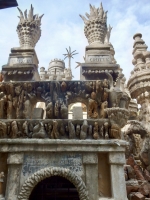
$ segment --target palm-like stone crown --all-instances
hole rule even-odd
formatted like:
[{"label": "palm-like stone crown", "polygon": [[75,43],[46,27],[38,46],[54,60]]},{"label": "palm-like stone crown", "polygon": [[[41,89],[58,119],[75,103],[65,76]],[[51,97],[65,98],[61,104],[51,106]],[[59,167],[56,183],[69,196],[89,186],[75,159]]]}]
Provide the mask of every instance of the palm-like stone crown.
[{"label": "palm-like stone crown", "polygon": [[19,40],[21,48],[34,48],[41,35],[41,27],[40,29],[41,21],[41,17],[42,19],[43,15],[40,16],[37,14],[34,15],[33,13],[33,9],[34,9],[31,4],[31,7],[27,16],[27,10],[24,11],[24,15],[23,13],[18,7],[18,9],[20,13],[19,19],[20,17],[20,21],[17,27],[17,31],[19,38]]},{"label": "palm-like stone crown", "polygon": [[85,17],[81,15],[80,16],[83,20],[85,24],[84,31],[85,35],[88,40],[89,44],[93,43],[94,42],[102,43],[103,45],[104,41],[107,31],[107,10],[106,13],[103,9],[102,3],[101,2],[100,8],[95,8],[95,6],[90,5],[90,14],[86,13],[85,12],[86,17]]}]

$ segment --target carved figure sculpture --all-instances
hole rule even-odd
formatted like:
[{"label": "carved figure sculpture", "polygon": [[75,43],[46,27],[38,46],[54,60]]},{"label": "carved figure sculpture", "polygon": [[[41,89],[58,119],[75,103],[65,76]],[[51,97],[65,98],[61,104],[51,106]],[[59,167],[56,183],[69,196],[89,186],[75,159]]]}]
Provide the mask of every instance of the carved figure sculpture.
[{"label": "carved figure sculpture", "polygon": [[24,137],[28,137],[28,131],[29,133],[28,128],[28,123],[29,122],[25,121],[22,126],[23,136]]},{"label": "carved figure sculpture", "polygon": [[88,116],[91,118],[97,118],[98,117],[98,113],[97,108],[98,107],[97,103],[95,99],[96,99],[96,93],[94,92],[91,93],[91,98],[89,98],[88,111]]},{"label": "carved figure sculpture", "polygon": [[109,88],[109,81],[106,79],[104,79],[103,84],[104,90],[102,100],[104,101],[108,101],[108,96],[110,91]]},{"label": "carved figure sculpture", "polygon": [[7,135],[7,126],[5,122],[0,121],[0,138],[5,138]]},{"label": "carved figure sculpture", "polygon": [[5,111],[5,107],[7,103],[6,97],[4,93],[5,92],[0,92],[0,119],[4,119],[5,112],[3,111]]},{"label": "carved figure sculpture", "polygon": [[33,131],[32,138],[46,138],[47,137],[46,132],[44,128],[44,126],[42,122],[39,122],[34,126]]},{"label": "carved figure sculpture", "polygon": [[109,126],[108,122],[106,122],[104,123],[105,133],[105,139],[108,139],[109,138],[108,131],[108,124]]},{"label": "carved figure sculpture", "polygon": [[80,139],[86,139],[87,137],[88,124],[87,120],[84,120],[82,127],[81,125]]},{"label": "carved figure sculpture", "polygon": [[53,128],[51,132],[51,139],[59,139],[58,125],[58,122],[55,120],[53,120]]},{"label": "carved figure sculpture", "polygon": [[60,126],[60,131],[59,131],[62,136],[66,135],[65,134],[65,128],[63,123],[61,123]]},{"label": "carved figure sculpture", "polygon": [[59,103],[60,102],[56,101],[54,109],[54,114],[56,118],[59,118]]},{"label": "carved figure sculpture", "polygon": [[12,96],[9,94],[7,97],[7,119],[12,119],[13,109]]},{"label": "carved figure sculpture", "polygon": [[110,103],[109,107],[119,107],[121,96],[122,98],[122,92],[119,88],[115,87],[113,87],[110,89],[109,96],[109,103]]},{"label": "carved figure sculpture", "polygon": [[27,96],[24,96],[23,110],[23,115],[24,119],[30,119],[31,117],[31,112],[32,108],[30,100],[25,97]]},{"label": "carved figure sculpture", "polygon": [[23,135],[22,131],[23,133],[22,128],[22,124],[19,120],[17,123],[18,131],[17,137],[18,136],[19,137],[23,136]]},{"label": "carved figure sculpture", "polygon": [[101,139],[104,138],[104,128],[103,124],[100,128],[100,137]]},{"label": "carved figure sculpture", "polygon": [[65,92],[67,88],[67,86],[66,82],[63,81],[61,84],[61,88],[62,92]]},{"label": "carved figure sculpture", "polygon": [[18,128],[16,120],[15,122],[14,120],[11,124],[11,138],[16,138],[18,134]]},{"label": "carved figure sculpture", "polygon": [[53,128],[51,134],[51,139],[58,139],[59,137],[58,126],[58,122],[55,120],[53,120]]},{"label": "carved figure sculpture", "polygon": [[68,119],[68,108],[67,107],[64,103],[63,101],[63,105],[62,103],[60,111],[61,115],[61,118],[64,119]]},{"label": "carved figure sculpture", "polygon": [[98,122],[96,122],[94,123],[93,134],[93,138],[95,139],[99,139],[99,131]]},{"label": "carved figure sculpture", "polygon": [[46,119],[52,119],[53,117],[53,103],[52,102],[48,102],[47,106],[46,107]]},{"label": "carved figure sculpture", "polygon": [[99,105],[100,104],[102,100],[103,88],[103,82],[101,80],[97,80],[96,83],[95,88],[96,86],[96,94]]},{"label": "carved figure sculpture", "polygon": [[116,124],[112,124],[111,127],[109,135],[110,135],[110,138],[121,139],[120,131],[121,131],[119,126]]},{"label": "carved figure sculpture", "polygon": [[76,127],[76,136],[79,136],[80,134],[80,125],[77,124]]},{"label": "carved figure sculpture", "polygon": [[4,179],[2,179],[6,176],[4,176],[4,172],[1,172],[0,175],[0,199],[3,199],[3,187]]},{"label": "carved figure sculpture", "polygon": [[71,121],[68,121],[68,125],[69,135],[69,139],[74,139],[75,137],[75,128]]},{"label": "carved figure sculpture", "polygon": [[101,103],[100,116],[100,118],[106,118],[107,117],[107,113],[105,109],[107,108],[108,104],[108,102],[106,101],[102,103]]}]

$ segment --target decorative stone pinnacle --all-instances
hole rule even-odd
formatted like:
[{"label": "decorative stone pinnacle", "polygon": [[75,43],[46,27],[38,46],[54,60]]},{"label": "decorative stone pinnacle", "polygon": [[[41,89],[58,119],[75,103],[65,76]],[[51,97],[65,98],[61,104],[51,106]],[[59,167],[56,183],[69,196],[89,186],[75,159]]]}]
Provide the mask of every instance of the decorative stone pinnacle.
[{"label": "decorative stone pinnacle", "polygon": [[40,16],[37,14],[34,15],[33,11],[34,9],[31,3],[31,7],[27,16],[27,10],[24,11],[24,13],[17,7],[19,11],[20,15],[21,16],[17,16],[20,18],[20,22],[18,24],[17,28],[17,32],[19,37],[20,47],[23,48],[34,48],[41,35],[41,31],[40,27],[41,23],[41,20],[44,14]]},{"label": "decorative stone pinnacle", "polygon": [[[98,42],[103,44],[104,42],[105,37],[107,33],[107,14],[108,11],[105,12],[103,9],[102,2],[100,5],[100,8],[96,8],[90,4],[90,14],[86,13],[86,17],[85,17],[81,15],[80,16],[83,20],[85,24],[84,31],[85,35],[88,40],[89,44],[93,43],[94,42]],[[109,36],[107,39],[109,43],[110,34],[109,35]],[[109,27],[110,29],[108,31],[110,32],[112,28],[113,27]]]}]

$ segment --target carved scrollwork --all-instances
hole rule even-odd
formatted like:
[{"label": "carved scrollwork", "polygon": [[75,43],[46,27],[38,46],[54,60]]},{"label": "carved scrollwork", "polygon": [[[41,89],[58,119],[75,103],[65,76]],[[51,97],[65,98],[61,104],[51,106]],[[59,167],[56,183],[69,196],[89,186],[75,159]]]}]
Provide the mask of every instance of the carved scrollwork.
[{"label": "carved scrollwork", "polygon": [[55,176],[61,176],[65,178],[71,182],[72,183],[73,183],[77,190],[79,195],[80,200],[89,200],[88,193],[85,184],[80,176],[76,174],[70,170],[65,168],[55,167],[50,167],[48,168],[42,169],[35,173],[26,180],[22,187],[20,192],[18,196],[18,200],[28,200],[31,193],[34,187],[41,181],[48,177]]}]

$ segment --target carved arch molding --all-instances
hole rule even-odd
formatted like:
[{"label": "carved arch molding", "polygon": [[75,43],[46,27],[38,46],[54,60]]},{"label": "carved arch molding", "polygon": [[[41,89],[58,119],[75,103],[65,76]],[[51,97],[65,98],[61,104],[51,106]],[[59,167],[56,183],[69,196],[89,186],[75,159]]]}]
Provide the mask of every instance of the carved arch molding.
[{"label": "carved arch molding", "polygon": [[89,198],[87,190],[85,184],[79,175],[78,175],[70,170],[65,168],[55,167],[48,167],[50,168],[45,168],[38,171],[29,177],[25,182],[22,187],[20,192],[18,196],[18,200],[29,200],[29,197],[31,193],[34,188],[38,183],[46,178],[53,176],[60,176],[65,178],[68,180],[72,183],[73,183],[77,190],[79,195],[80,200],[89,200]]}]

